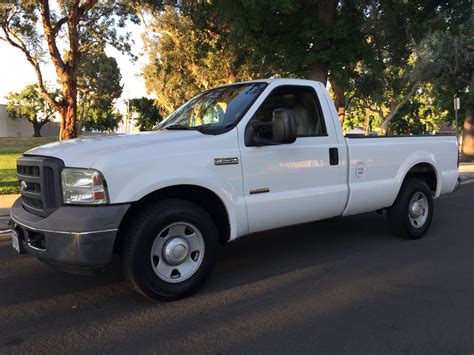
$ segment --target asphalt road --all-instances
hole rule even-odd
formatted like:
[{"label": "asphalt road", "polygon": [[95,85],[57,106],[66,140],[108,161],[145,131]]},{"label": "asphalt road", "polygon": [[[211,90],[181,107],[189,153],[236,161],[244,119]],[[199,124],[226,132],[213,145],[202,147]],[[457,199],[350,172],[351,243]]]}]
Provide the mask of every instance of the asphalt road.
[{"label": "asphalt road", "polygon": [[434,222],[424,239],[413,241],[400,240],[388,233],[384,217],[371,213],[334,221],[313,223],[279,230],[245,238],[223,248],[216,270],[203,290],[191,298],[171,303],[154,303],[128,290],[117,262],[107,272],[94,277],[81,277],[58,273],[29,256],[15,256],[8,238],[0,239],[0,353],[151,352],[184,353],[353,353],[474,354],[474,183],[461,185],[459,190],[436,201]]}]

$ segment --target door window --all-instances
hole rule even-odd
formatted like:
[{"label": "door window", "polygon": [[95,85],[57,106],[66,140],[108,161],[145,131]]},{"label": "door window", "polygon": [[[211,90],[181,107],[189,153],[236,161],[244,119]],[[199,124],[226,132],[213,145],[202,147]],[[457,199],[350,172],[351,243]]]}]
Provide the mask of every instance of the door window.
[{"label": "door window", "polygon": [[[253,119],[265,122],[271,122],[273,110],[280,108],[290,109],[294,114],[297,126],[297,133],[298,137],[304,137],[323,136],[327,135],[322,116],[322,112],[314,90],[310,87],[298,86],[281,86],[272,91],[254,115]],[[271,139],[272,131],[271,127],[265,127],[260,133],[264,138]]]}]

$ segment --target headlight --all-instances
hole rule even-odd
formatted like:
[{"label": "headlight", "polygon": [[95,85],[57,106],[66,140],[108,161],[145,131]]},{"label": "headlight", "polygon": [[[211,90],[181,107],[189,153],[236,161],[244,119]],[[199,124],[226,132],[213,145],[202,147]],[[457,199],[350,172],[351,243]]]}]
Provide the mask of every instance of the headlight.
[{"label": "headlight", "polygon": [[105,181],[102,175],[99,171],[91,169],[69,168],[64,168],[61,173],[62,177],[62,184],[63,200],[65,204],[104,204],[108,203]]}]

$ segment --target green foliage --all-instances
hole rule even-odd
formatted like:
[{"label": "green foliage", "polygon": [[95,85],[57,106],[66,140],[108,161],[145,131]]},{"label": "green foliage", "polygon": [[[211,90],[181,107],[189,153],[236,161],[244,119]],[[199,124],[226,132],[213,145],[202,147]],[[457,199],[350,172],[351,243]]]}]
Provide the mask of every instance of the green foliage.
[{"label": "green foliage", "polygon": [[156,10],[153,15],[153,21],[149,26],[149,32],[146,38],[146,47],[149,58],[149,64],[145,66],[143,73],[147,89],[157,95],[156,103],[160,110],[162,116],[166,116],[199,92],[215,86],[230,83],[236,80],[244,80],[249,78],[247,74],[236,71],[233,65],[234,55],[233,50],[225,46],[225,42],[220,34],[206,29],[201,29],[191,16],[186,15],[172,7],[167,7],[165,11]]},{"label": "green foliage", "polygon": [[[438,69],[433,59],[433,53],[428,44],[432,33],[436,31],[445,31],[449,28],[454,29],[466,19],[465,14],[470,5],[468,1],[459,1],[457,4],[435,0],[419,0],[408,2],[386,0],[368,3],[365,10],[366,18],[362,29],[366,35],[373,54],[372,58],[366,57],[355,69],[352,91],[356,94],[358,99],[357,103],[362,104],[362,108],[370,108],[372,114],[379,116],[383,130],[388,128],[391,121],[403,116],[398,114],[410,101],[416,90],[438,75]],[[406,131],[411,131],[407,126]],[[399,126],[403,126],[403,121]]]},{"label": "green foliage", "polygon": [[104,131],[111,132],[117,128],[122,119],[122,115],[118,112],[114,112],[109,108],[104,109],[100,107],[94,108],[89,109],[88,116],[84,124],[86,130],[91,131]]},{"label": "green foliage", "polygon": [[[27,85],[21,92],[11,92],[5,97],[8,101],[7,108],[10,117],[14,120],[25,119],[32,123],[34,128],[35,136],[40,136],[41,127],[43,126],[51,120],[55,111],[44,99],[37,84]],[[58,91],[50,94],[60,98],[60,93]]]},{"label": "green foliage", "polygon": [[162,117],[159,110],[155,104],[155,100],[144,97],[140,98],[135,98],[130,100],[129,104],[133,119],[138,127],[140,131],[145,131],[150,130],[158,124],[162,119]]},{"label": "green foliage", "polygon": [[[189,0],[177,3],[177,7],[155,7],[154,16],[156,20],[149,29],[155,32],[155,37],[149,37],[148,48],[151,63],[145,68],[144,75],[148,89],[158,96],[158,104],[163,113],[167,114],[196,93],[224,82],[229,72],[237,79],[277,76],[310,78],[314,64],[327,71],[337,107],[348,111],[346,128],[354,124],[365,125],[366,109],[369,113],[371,130],[390,128],[392,132],[428,131],[437,126],[436,118],[430,113],[426,123],[415,122],[420,113],[444,112],[447,108],[439,106],[442,100],[436,98],[434,106],[418,97],[417,90],[432,82],[439,74],[429,42],[432,33],[449,31],[457,36],[457,29],[463,26],[470,17],[471,1],[448,2],[440,0],[420,0],[404,1],[392,0],[362,1],[297,1],[287,0],[267,1],[225,0],[201,1]],[[429,90],[432,96],[439,91],[436,85]],[[398,124],[389,124],[393,120],[403,120]],[[426,107],[424,112],[419,105]]]},{"label": "green foliage", "polygon": [[79,105],[85,104],[90,107],[109,107],[113,104],[114,100],[121,96],[123,87],[121,84],[122,77],[116,59],[112,57],[108,57],[103,50],[96,52],[87,52],[82,55],[79,62],[78,73],[78,99]]},{"label": "green foliage", "polygon": [[433,80],[434,91],[433,94],[441,108],[450,112],[448,118],[451,123],[454,119],[453,97],[460,97],[461,103],[461,108],[459,112],[460,122],[462,128],[462,122],[468,110],[474,111],[474,91],[472,87],[472,79],[474,68],[474,19],[471,15],[468,21],[460,25],[456,32],[443,31],[439,31],[433,34],[428,44],[434,58],[433,65],[436,75]]},{"label": "green foliage", "polygon": [[439,129],[442,122],[446,120],[448,112],[442,110],[433,98],[432,85],[427,84],[418,89],[416,93],[398,113],[396,117],[390,122],[389,129],[390,133],[395,134],[430,134]]},{"label": "green foliage", "polygon": [[[122,78],[116,59],[112,57],[108,57],[103,50],[91,53],[87,52],[82,55],[79,62],[78,73],[78,121],[88,129],[109,131],[117,126],[114,122],[118,119],[117,118],[113,108],[115,100],[121,96],[123,87],[120,82]],[[100,122],[101,118],[105,121]]]},{"label": "green foliage", "polygon": [[[136,59],[131,52],[131,33],[126,31],[127,21],[137,24],[141,21],[135,12],[135,8],[137,1],[129,0],[116,0],[112,1],[104,0],[98,0],[91,10],[85,14],[81,24],[82,31],[80,32],[81,36],[80,40],[81,44],[81,53],[89,52],[96,52],[100,51],[108,45],[113,47],[125,54],[128,54],[132,60]],[[64,5],[60,15],[64,15],[67,9],[68,1],[63,1]]]},{"label": "green foliage", "polygon": [[[79,53],[90,52],[110,45],[126,53],[130,53],[130,33],[118,30],[125,29],[127,20],[139,24],[139,20],[134,11],[135,2],[131,1],[112,1],[100,0],[94,2],[90,9],[82,12],[78,11],[81,15],[79,19]],[[0,25],[5,36],[11,29],[19,41],[37,61],[41,61],[46,53],[45,39],[42,30],[37,26],[42,23],[41,14],[41,5],[39,1],[23,0],[16,0],[12,1],[1,1],[0,6],[2,12],[0,18]],[[46,1],[50,7],[52,27],[55,31],[55,36],[60,37],[63,42],[68,45],[69,39],[66,25],[72,5],[70,1],[58,1],[57,6],[52,5],[52,1]],[[84,3],[78,6],[84,10]]]},{"label": "green foliage", "polygon": [[[207,7],[207,12],[215,12],[215,17],[209,17],[208,26],[221,23],[219,27],[223,29],[228,28],[228,34],[229,40],[238,44],[237,48],[241,58],[245,58],[245,65],[249,67],[250,71],[264,77],[275,75],[294,77],[308,77],[311,65],[320,62],[328,64],[328,69],[332,72],[342,70],[362,56],[365,44],[363,35],[360,30],[363,19],[362,7],[355,1],[340,1],[334,21],[332,21],[331,8],[320,8],[320,1],[298,1],[288,0],[268,1],[262,0],[250,1],[217,0],[201,7]],[[333,1],[326,1],[330,7]],[[200,7],[196,7],[195,11],[200,11]]]}]

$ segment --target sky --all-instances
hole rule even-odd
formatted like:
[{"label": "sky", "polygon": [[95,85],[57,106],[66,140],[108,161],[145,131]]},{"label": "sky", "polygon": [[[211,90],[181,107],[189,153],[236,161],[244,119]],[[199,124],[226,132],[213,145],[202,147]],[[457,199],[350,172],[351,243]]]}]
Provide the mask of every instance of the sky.
[{"label": "sky", "polygon": [[[134,63],[131,62],[128,56],[121,53],[113,48],[106,48],[107,55],[115,57],[121,70],[123,89],[122,96],[117,103],[117,107],[123,114],[126,109],[125,99],[129,98],[147,96],[145,85],[143,80],[139,75],[144,64],[146,64],[146,59],[143,55],[143,42],[141,38],[142,26],[129,23],[126,29],[132,33],[132,38],[135,43],[132,47],[133,54],[139,57],[138,61]],[[6,104],[5,95],[12,91],[20,91],[25,85],[35,83],[36,81],[36,75],[32,66],[26,59],[24,54],[20,50],[13,47],[3,41],[0,41],[0,104]],[[56,82],[56,74],[52,64],[43,64],[42,69],[44,78],[49,82]]]}]

